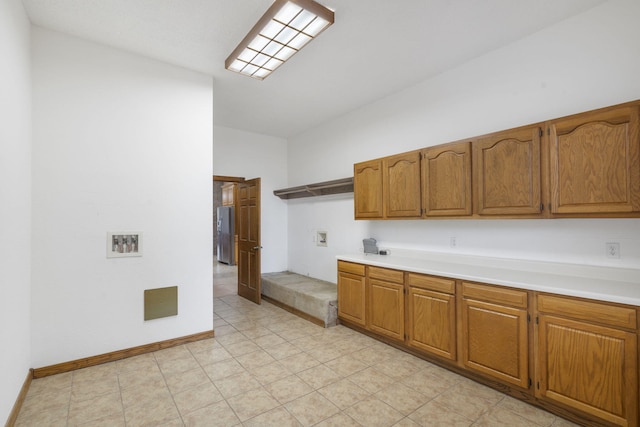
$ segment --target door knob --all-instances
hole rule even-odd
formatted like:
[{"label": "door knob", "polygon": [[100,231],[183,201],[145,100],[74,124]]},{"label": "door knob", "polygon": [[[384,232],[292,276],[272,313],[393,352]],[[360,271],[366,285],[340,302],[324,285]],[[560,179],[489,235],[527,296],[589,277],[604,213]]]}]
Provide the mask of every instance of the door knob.
[{"label": "door knob", "polygon": [[255,246],[251,249],[256,250],[258,250],[262,248],[262,246]]}]

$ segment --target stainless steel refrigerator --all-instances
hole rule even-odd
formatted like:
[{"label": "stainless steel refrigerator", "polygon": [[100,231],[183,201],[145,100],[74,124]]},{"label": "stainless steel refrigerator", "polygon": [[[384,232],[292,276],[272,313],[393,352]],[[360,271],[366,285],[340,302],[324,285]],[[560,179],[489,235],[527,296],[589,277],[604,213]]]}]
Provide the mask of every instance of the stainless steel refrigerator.
[{"label": "stainless steel refrigerator", "polygon": [[218,261],[231,265],[235,265],[234,228],[234,208],[231,206],[223,206],[217,208],[217,229],[218,235],[217,242],[217,255]]}]

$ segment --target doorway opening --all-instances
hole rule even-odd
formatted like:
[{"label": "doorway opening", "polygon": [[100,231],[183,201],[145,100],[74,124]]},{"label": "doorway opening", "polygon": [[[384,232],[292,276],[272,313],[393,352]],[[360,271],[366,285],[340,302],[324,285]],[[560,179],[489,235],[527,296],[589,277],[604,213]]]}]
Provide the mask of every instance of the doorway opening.
[{"label": "doorway opening", "polygon": [[237,265],[231,266],[218,262],[216,257],[214,254],[213,281],[213,298],[219,298],[230,295],[237,295]]},{"label": "doorway opening", "polygon": [[246,181],[244,177],[221,176],[213,175],[213,182],[213,294],[215,299],[228,295],[237,295],[237,280],[238,276],[237,261],[237,199],[237,189],[238,183]]}]

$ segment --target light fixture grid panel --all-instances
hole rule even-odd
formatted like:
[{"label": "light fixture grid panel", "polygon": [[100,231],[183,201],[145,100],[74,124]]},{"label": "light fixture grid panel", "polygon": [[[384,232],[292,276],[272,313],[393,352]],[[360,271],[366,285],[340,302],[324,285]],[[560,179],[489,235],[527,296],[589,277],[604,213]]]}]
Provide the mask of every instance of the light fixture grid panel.
[{"label": "light fixture grid panel", "polygon": [[[268,76],[334,22],[332,11],[312,0],[292,0],[284,2],[277,0],[274,4],[227,59],[225,67],[230,70],[261,80]],[[245,63],[243,67],[239,68],[238,63]],[[237,57],[233,59],[234,53],[238,51]],[[256,44],[258,39],[260,43],[260,49]],[[238,49],[244,44],[244,46],[239,53]],[[285,3],[280,5],[278,10],[277,3]],[[272,12],[271,18],[266,17]],[[262,39],[269,40],[266,44]]]}]

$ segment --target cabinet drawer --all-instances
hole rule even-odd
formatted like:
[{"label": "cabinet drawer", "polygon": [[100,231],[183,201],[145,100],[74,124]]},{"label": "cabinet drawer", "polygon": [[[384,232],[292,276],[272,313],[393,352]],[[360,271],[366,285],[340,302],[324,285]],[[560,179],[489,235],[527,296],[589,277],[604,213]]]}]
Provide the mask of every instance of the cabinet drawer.
[{"label": "cabinet drawer", "polygon": [[409,273],[407,282],[409,286],[450,294],[455,294],[455,280],[413,273]]},{"label": "cabinet drawer", "polygon": [[350,273],[362,276],[366,275],[365,274],[365,265],[359,264],[338,260],[338,270],[344,272]]},{"label": "cabinet drawer", "polygon": [[376,267],[368,266],[368,277],[401,284],[404,282],[404,272],[402,271]]},{"label": "cabinet drawer", "polygon": [[467,282],[463,282],[462,287],[463,297],[486,301],[521,308],[527,308],[527,291],[522,291],[509,288]]},{"label": "cabinet drawer", "polygon": [[537,295],[537,303],[538,311],[576,319],[594,323],[598,323],[615,327],[637,330],[637,312],[635,308],[618,306],[616,305],[598,302],[593,302],[551,295]]}]

